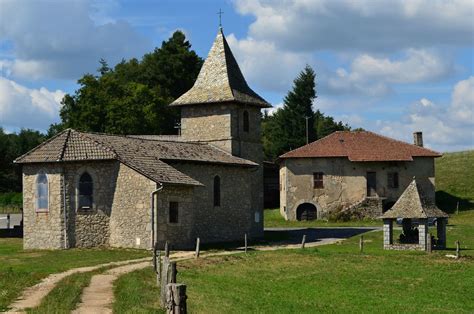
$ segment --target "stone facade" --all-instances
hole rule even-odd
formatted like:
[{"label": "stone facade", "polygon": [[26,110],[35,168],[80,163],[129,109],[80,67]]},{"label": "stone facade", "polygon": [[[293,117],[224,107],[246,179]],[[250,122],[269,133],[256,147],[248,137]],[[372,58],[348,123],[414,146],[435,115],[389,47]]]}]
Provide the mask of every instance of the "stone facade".
[{"label": "stone facade", "polygon": [[[251,214],[258,218],[258,222],[253,224],[251,234],[257,237],[263,237],[263,150],[261,140],[261,115],[260,108],[258,107],[234,103],[223,103],[221,104],[202,104],[191,106],[184,106],[181,110],[181,134],[183,140],[205,142],[215,146],[235,156],[250,160],[259,164],[258,168],[251,171],[248,181],[241,183],[250,189],[250,198],[251,202],[250,209]],[[245,111],[248,115],[249,121],[249,126],[248,131],[244,130],[244,115]]]},{"label": "stone facade", "polygon": [[[395,202],[404,190],[416,176],[427,196],[434,200],[435,196],[434,158],[428,157],[413,157],[414,161],[398,162],[352,162],[345,158],[327,157],[329,158],[300,158],[284,159],[280,166],[280,213],[288,220],[295,220],[298,206],[304,203],[316,205],[318,218],[326,218],[332,213],[340,211],[356,203],[361,202],[367,197],[367,172],[376,172],[376,197],[384,199],[384,203]],[[318,189],[313,188],[313,176],[314,172],[322,172],[324,188]],[[388,173],[398,172],[398,188],[389,188],[388,183]]]}]

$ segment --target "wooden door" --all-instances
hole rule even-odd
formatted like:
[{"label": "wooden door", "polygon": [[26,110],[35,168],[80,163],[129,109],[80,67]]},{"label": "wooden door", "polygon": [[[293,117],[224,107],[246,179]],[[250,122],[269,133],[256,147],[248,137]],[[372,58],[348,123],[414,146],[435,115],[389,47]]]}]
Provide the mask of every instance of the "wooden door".
[{"label": "wooden door", "polygon": [[376,196],[376,172],[367,172],[367,196]]}]

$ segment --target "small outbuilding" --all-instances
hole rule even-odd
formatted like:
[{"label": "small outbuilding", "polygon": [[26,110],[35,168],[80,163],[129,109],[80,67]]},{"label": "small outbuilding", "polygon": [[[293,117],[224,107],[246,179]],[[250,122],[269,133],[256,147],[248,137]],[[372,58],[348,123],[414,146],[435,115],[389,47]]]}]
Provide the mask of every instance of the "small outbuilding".
[{"label": "small outbuilding", "polygon": [[[437,249],[444,249],[446,245],[446,228],[448,215],[437,207],[432,199],[426,197],[417,181],[414,177],[413,180],[405,190],[391,209],[384,213],[381,217],[383,219],[384,249],[401,250],[428,250],[430,245]],[[393,220],[402,219],[402,224],[403,232],[400,236],[399,243],[395,244],[393,240]],[[433,238],[430,242],[428,230],[430,222],[436,222],[437,230],[437,238]]]}]

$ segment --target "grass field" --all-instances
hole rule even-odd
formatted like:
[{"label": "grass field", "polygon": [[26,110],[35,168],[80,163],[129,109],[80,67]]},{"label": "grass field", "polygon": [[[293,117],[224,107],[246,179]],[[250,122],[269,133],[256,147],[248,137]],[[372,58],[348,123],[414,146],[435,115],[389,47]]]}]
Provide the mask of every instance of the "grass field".
[{"label": "grass field", "polygon": [[149,256],[148,251],[130,250],[79,249],[48,251],[23,251],[22,246],[22,239],[10,238],[0,238],[0,312],[6,308],[21,292],[25,288],[34,285],[49,274],[64,271],[71,268],[85,266],[95,265],[107,262],[139,258]]},{"label": "grass field", "polygon": [[437,158],[435,162],[436,178],[436,197],[438,206],[442,209],[449,213],[453,213],[459,201],[459,210],[463,210],[474,209],[474,151],[464,151],[466,152],[446,153],[441,158]]},{"label": "grass field", "polygon": [[[358,312],[405,313],[421,312],[440,313],[472,313],[474,309],[472,294],[474,287],[474,211],[466,211],[451,217],[447,232],[448,249],[431,253],[404,251],[386,251],[382,249],[382,235],[380,231],[366,233],[364,253],[359,253],[358,236],[337,244],[302,250],[287,250],[244,254],[186,261],[178,263],[178,282],[187,284],[189,311],[193,313],[245,313],[249,312],[270,313]],[[159,291],[155,284],[155,278],[151,267],[123,276],[115,287],[117,299],[114,309],[119,313],[151,313],[158,310],[157,298]],[[455,240],[460,240],[464,258],[456,260],[444,256],[453,253]]]}]

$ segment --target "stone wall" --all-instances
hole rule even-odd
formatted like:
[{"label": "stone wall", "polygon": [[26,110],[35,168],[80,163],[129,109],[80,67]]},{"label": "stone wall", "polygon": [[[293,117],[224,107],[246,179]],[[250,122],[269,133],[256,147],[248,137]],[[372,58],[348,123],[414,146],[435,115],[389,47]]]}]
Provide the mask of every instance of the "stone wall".
[{"label": "stone wall", "polygon": [[[191,230],[188,236],[194,241],[196,237],[200,237],[203,243],[241,240],[246,232],[251,237],[258,237],[262,218],[258,207],[253,207],[251,196],[252,185],[250,183],[255,168],[232,167],[206,164],[177,163],[172,165],[180,171],[200,181],[205,186],[197,187],[184,194],[185,210],[191,210],[194,214],[188,214],[189,220],[193,224],[187,228]],[[216,175],[220,176],[221,190],[221,205],[214,208],[213,197],[213,182]],[[159,199],[166,200],[165,195],[167,188],[166,186],[162,193],[158,195]],[[165,203],[164,212],[169,205]],[[259,222],[255,219],[256,211]],[[188,198],[191,203],[187,205]],[[180,193],[173,192],[176,196]],[[172,229],[177,227],[167,226]],[[160,207],[158,211],[164,211]],[[179,228],[184,228],[182,224]],[[185,220],[183,224],[189,221]]]},{"label": "stone wall", "polygon": [[[313,203],[318,209],[318,218],[327,218],[329,214],[340,210],[364,199],[367,193],[366,172],[371,171],[376,171],[376,196],[383,198],[388,202],[397,200],[401,194],[415,176],[428,197],[434,199],[435,195],[434,182],[434,158],[415,157],[412,162],[351,162],[346,158],[296,158],[283,160],[280,166],[280,212],[288,220],[296,220],[296,208],[303,203]],[[324,172],[324,189],[313,189],[313,172]],[[399,178],[399,188],[389,188],[387,176],[389,172],[398,172]]]},{"label": "stone wall", "polygon": [[[28,164],[23,166],[23,206],[24,234],[23,241],[25,249],[55,249],[64,248],[65,244],[64,223],[64,215],[61,192],[63,183],[62,176],[62,169],[58,166],[35,164]],[[49,210],[46,212],[36,212],[35,206],[36,184],[35,184],[37,175],[41,170],[47,175],[49,191]]]},{"label": "stone wall", "polygon": [[110,219],[110,246],[115,247],[140,248],[151,248],[151,207],[150,194],[157,188],[157,184],[127,166],[120,164],[118,171],[113,198],[114,199]]}]

